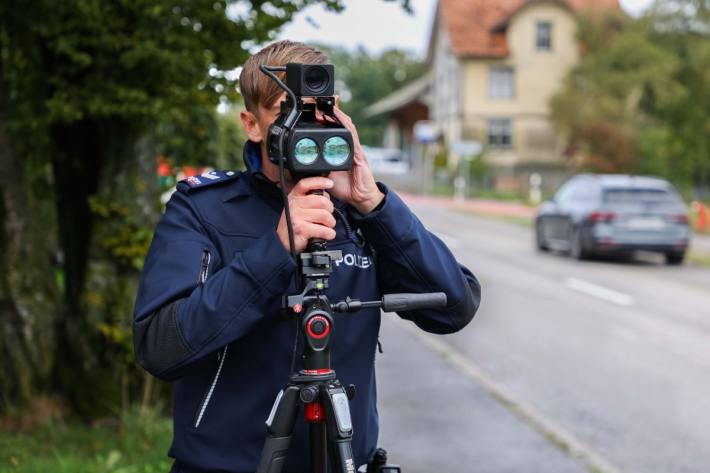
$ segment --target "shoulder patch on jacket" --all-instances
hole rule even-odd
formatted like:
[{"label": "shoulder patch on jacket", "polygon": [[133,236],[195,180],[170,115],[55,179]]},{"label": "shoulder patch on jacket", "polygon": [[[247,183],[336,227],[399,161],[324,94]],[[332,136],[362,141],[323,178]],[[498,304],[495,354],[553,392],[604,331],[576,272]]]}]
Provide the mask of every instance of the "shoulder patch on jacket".
[{"label": "shoulder patch on jacket", "polygon": [[235,171],[211,171],[201,175],[189,177],[178,182],[177,186],[177,190],[187,193],[191,191],[219,183],[227,182],[236,178],[241,174]]}]

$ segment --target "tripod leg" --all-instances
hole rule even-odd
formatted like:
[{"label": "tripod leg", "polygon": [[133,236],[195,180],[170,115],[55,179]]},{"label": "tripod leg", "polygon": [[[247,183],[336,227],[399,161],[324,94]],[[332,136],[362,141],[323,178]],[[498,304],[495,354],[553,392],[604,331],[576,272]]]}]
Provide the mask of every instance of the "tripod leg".
[{"label": "tripod leg", "polygon": [[289,448],[298,410],[300,387],[289,385],[283,390],[279,392],[266,423],[267,429],[267,436],[263,447],[259,464],[256,473],[280,473],[285,463],[287,452]]},{"label": "tripod leg", "polygon": [[328,457],[327,451],[326,424],[323,422],[319,422],[315,423],[310,423],[309,428],[311,471],[313,473],[327,473]]},{"label": "tripod leg", "polygon": [[326,414],[326,422],[329,440],[331,448],[331,456],[335,472],[340,473],[355,473],[356,471],[352,450],[352,425],[349,406],[349,401],[345,390],[340,383],[336,380],[322,387],[321,397]]},{"label": "tripod leg", "polygon": [[352,451],[351,440],[350,438],[346,440],[331,440],[331,448],[334,467],[338,472],[349,473],[356,473],[355,464]]}]

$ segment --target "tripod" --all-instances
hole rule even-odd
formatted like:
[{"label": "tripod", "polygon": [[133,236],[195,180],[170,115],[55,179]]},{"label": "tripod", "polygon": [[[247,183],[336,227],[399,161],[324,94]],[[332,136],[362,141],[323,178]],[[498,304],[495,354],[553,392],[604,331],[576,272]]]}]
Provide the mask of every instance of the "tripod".
[{"label": "tripod", "polygon": [[[283,308],[286,314],[298,317],[300,331],[305,341],[304,356],[305,368],[292,374],[286,387],[279,392],[266,422],[267,436],[256,473],[280,473],[285,463],[300,403],[304,404],[305,417],[309,425],[311,472],[316,473],[327,473],[329,456],[335,473],[356,473],[351,444],[353,428],[348,401],[355,396],[355,385],[342,386],[330,364],[330,339],[334,327],[333,312],[355,312],[363,308],[382,308],[385,312],[446,306],[446,295],[442,293],[384,295],[380,301],[362,301],[348,298],[332,304],[323,292],[328,286],[328,279],[332,271],[332,261],[342,257],[341,251],[328,251],[323,240],[310,240],[307,251],[300,254],[299,271],[305,283],[301,293],[283,297]],[[386,472],[400,472],[399,466],[385,465],[378,448],[381,462],[375,471]]]}]

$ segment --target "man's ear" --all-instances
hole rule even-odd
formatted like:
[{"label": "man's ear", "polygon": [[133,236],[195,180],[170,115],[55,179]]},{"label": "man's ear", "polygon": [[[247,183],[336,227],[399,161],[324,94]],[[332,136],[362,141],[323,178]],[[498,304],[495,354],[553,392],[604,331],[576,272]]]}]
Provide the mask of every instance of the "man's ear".
[{"label": "man's ear", "polygon": [[262,141],[264,137],[257,118],[252,112],[245,110],[240,112],[240,117],[243,127],[246,132],[248,139],[253,142],[258,143]]}]

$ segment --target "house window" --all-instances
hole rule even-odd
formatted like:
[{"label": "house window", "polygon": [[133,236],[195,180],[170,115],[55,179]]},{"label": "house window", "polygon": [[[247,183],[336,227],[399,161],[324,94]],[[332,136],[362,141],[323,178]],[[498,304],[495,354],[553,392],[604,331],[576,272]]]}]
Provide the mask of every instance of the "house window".
[{"label": "house window", "polygon": [[488,142],[491,148],[502,149],[507,149],[512,147],[512,121],[509,119],[488,119]]},{"label": "house window", "polygon": [[552,51],[552,23],[548,21],[538,21],[536,25],[536,49],[539,51]]},{"label": "house window", "polygon": [[492,99],[509,99],[514,97],[514,76],[512,68],[492,67],[489,71],[489,97]]}]

